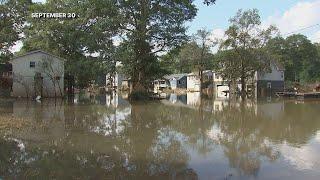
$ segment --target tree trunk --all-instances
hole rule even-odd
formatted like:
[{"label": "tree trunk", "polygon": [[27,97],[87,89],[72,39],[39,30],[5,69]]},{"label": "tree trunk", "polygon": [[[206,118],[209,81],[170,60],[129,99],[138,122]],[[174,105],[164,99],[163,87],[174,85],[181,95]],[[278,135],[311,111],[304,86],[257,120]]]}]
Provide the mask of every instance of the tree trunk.
[{"label": "tree trunk", "polygon": [[146,72],[148,71],[148,67],[151,62],[151,48],[148,42],[147,35],[147,27],[149,16],[149,3],[151,2],[143,0],[141,3],[140,15],[137,22],[136,26],[136,30],[134,34],[133,33],[134,39],[134,47],[135,57],[133,65],[134,70],[132,76],[132,86],[131,95],[134,94],[138,94],[142,95],[147,93],[147,87]]},{"label": "tree trunk", "polygon": [[241,97],[244,98],[246,97],[246,81],[244,77],[241,77]]},{"label": "tree trunk", "polygon": [[230,83],[230,90],[229,94],[231,98],[232,98],[236,96],[237,82],[235,79],[232,79]]},{"label": "tree trunk", "polygon": [[203,73],[202,69],[199,70],[200,82],[200,94],[202,94],[203,84]]}]

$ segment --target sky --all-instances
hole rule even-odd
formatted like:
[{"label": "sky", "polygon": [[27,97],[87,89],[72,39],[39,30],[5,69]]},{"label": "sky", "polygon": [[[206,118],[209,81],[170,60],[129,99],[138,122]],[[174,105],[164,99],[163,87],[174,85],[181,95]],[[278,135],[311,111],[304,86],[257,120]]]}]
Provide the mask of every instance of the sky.
[{"label": "sky", "polygon": [[[245,10],[255,8],[259,10],[263,27],[267,27],[270,25],[276,25],[283,36],[287,36],[291,32],[296,31],[307,36],[311,40],[314,42],[320,42],[320,0],[217,0],[216,4],[211,6],[205,6],[200,0],[196,0],[196,4],[199,10],[196,18],[192,22],[186,23],[189,27],[189,34],[195,33],[198,29],[205,28],[212,32],[213,37],[222,38],[225,30],[229,25],[229,19],[234,16],[239,9]],[[314,26],[301,31],[297,31],[309,26]]]},{"label": "sky", "polygon": [[[216,5],[207,6],[202,3],[202,0],[194,0],[198,9],[198,13],[194,20],[185,24],[189,27],[188,34],[191,35],[199,29],[204,28],[212,32],[212,39],[219,39],[223,38],[224,32],[229,25],[229,19],[234,16],[239,9],[245,10],[255,8],[259,10],[263,27],[267,27],[270,25],[276,25],[281,33],[286,36],[291,32],[301,33],[305,35],[313,42],[320,42],[320,0],[217,0]],[[17,43],[17,45],[13,47],[13,51],[18,51],[21,47],[21,43]],[[46,0],[32,0],[35,2],[43,2]],[[313,27],[302,30],[303,28],[312,26]]]}]

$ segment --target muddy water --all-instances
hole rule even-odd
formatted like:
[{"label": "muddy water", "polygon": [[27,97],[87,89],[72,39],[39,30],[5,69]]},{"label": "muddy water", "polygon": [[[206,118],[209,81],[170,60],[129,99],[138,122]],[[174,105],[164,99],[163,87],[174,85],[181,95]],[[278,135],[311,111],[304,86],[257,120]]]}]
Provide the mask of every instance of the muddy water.
[{"label": "muddy water", "polygon": [[185,95],[171,95],[165,100],[143,103],[129,103],[123,95],[113,95],[101,96],[93,98],[77,97],[71,102],[48,100],[40,102],[32,102],[21,100],[0,100],[0,120],[10,119],[11,124],[0,123],[0,179],[320,179],[320,101],[305,101],[283,100],[268,98],[259,100],[233,101],[226,99],[202,98],[196,93],[190,93]]}]

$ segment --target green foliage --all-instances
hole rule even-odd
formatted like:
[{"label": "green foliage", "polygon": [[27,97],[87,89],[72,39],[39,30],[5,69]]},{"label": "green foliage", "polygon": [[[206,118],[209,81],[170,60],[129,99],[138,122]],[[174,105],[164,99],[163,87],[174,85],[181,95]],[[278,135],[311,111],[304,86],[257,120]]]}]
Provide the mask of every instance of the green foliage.
[{"label": "green foliage", "polygon": [[[231,50],[225,53],[220,56],[219,63],[220,71],[224,77],[231,77],[237,79],[241,79],[242,89],[244,94],[245,89],[246,81],[252,77],[257,70],[263,71],[267,71],[270,67],[271,56],[268,51],[264,48],[266,44],[271,38],[273,34],[276,30],[276,28],[272,26],[266,29],[261,29],[261,22],[258,10],[256,9],[253,9],[245,11],[239,10],[235,17],[231,18],[230,21],[231,25],[230,26],[225,33],[227,39],[221,43],[220,48],[222,50]],[[231,60],[231,53],[235,60]]]},{"label": "green foliage", "polygon": [[161,57],[161,64],[172,73],[181,73],[200,72],[207,69],[212,69],[213,65],[213,56],[210,51],[210,47],[211,49],[216,43],[209,39],[210,34],[211,33],[203,29],[197,31],[197,33],[193,35],[191,40],[185,43],[180,47],[175,48],[165,55]]},{"label": "green foliage", "polygon": [[15,43],[15,42],[21,39],[21,34],[23,31],[24,24],[25,22],[25,18],[28,11],[28,8],[31,3],[31,0],[0,0],[0,63],[8,61],[12,53],[11,54],[10,49]]},{"label": "green foliage", "polygon": [[316,44],[312,44],[310,40],[309,40],[304,36],[299,34],[295,34],[290,36],[285,39],[280,37],[277,37],[273,39],[268,43],[267,47],[272,54],[280,60],[284,64],[285,68],[285,80],[295,82],[312,82],[320,80],[320,56],[319,51]]},{"label": "green foliage", "polygon": [[[107,1],[99,2],[95,0],[75,1],[70,0],[58,1],[49,0],[42,4],[37,4],[33,5],[31,11],[34,12],[73,12],[80,16],[75,19],[36,19],[29,17],[28,19],[29,25],[25,32],[26,38],[24,42],[23,51],[28,51],[37,49],[41,49],[50,52],[66,59],[66,72],[76,76],[76,82],[79,87],[85,87],[100,74],[111,69],[110,65],[114,67],[115,63],[110,63],[112,60],[112,55],[114,50],[112,38],[116,30],[117,30],[114,16],[117,14],[117,10],[114,5],[113,1]],[[92,56],[93,52],[98,56]]]},{"label": "green foliage", "polygon": [[235,50],[226,50],[224,51],[220,51],[215,55],[214,59],[216,63],[215,70],[220,73],[223,79],[234,80],[235,80],[241,76],[241,72],[236,68],[234,67],[240,67],[241,63],[242,62],[235,58],[236,54]]},{"label": "green foliage", "polygon": [[[122,65],[131,67],[130,73],[133,83],[133,87],[134,91],[138,87],[148,87],[148,76],[154,74],[155,66],[158,63],[156,58],[159,53],[180,45],[186,38],[186,28],[183,23],[194,18],[196,14],[197,10],[194,4],[190,1],[153,0],[139,0],[138,2],[134,0],[128,0],[126,1],[118,1],[117,7],[122,10],[121,11],[118,18],[120,21],[120,27],[123,31],[123,36],[126,40],[126,43],[130,45],[129,48],[130,58]],[[129,69],[128,67],[124,67],[125,69]]]},{"label": "green foliage", "polygon": [[[158,59],[158,53],[167,51],[181,45],[187,39],[186,32],[185,22],[191,20],[196,16],[197,10],[193,1],[149,0],[107,0],[103,1],[97,0],[85,0],[81,1],[67,0],[48,0],[43,3],[33,3],[29,0],[1,0],[0,8],[2,16],[0,30],[1,37],[0,42],[1,50],[0,52],[1,56],[10,54],[9,49],[20,38],[19,35],[22,31],[22,27],[25,26],[23,32],[25,36],[21,53],[33,50],[40,49],[62,57],[67,60],[66,65],[66,73],[75,75],[78,86],[83,87],[87,86],[99,73],[115,73],[117,58],[125,56],[125,59],[120,59],[123,64],[123,69],[128,75],[132,77],[134,83],[139,82],[140,84],[147,85],[149,80],[167,72],[160,65]],[[31,17],[32,12],[70,12],[75,13],[79,16],[74,19],[40,19]],[[113,42],[114,37],[120,37],[124,39],[124,48],[129,52],[120,52],[114,47]],[[203,2],[208,5],[213,4],[216,0],[204,0]],[[96,57],[91,55],[96,53]]]}]

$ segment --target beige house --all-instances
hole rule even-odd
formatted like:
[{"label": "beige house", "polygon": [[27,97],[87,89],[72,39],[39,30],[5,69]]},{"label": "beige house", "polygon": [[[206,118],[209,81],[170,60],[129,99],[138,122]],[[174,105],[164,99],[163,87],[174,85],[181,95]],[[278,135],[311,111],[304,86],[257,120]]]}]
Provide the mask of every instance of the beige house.
[{"label": "beige house", "polygon": [[48,97],[62,97],[64,94],[64,62],[65,60],[49,53],[39,50],[35,51],[32,51],[22,55],[14,57],[11,61],[13,78],[12,93],[12,97],[33,97],[37,96]]}]

